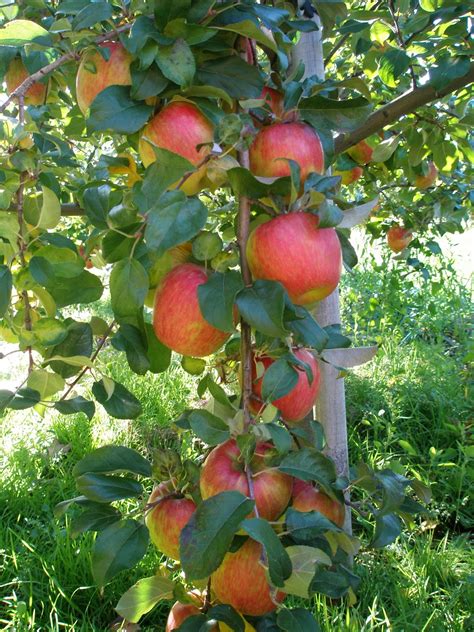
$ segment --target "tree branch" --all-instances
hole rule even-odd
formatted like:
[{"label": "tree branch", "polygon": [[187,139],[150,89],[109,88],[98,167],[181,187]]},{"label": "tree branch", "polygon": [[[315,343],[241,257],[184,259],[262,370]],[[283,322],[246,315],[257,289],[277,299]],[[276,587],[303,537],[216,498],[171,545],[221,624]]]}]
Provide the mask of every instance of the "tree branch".
[{"label": "tree branch", "polygon": [[[63,55],[49,64],[41,68],[36,72],[29,76],[18,86],[12,92],[8,98],[0,107],[0,114],[3,113],[10,103],[17,98],[24,96],[31,86],[36,82],[40,80],[64,64],[74,59],[78,59],[82,53],[90,44],[90,42],[79,51],[72,51]],[[94,39],[92,43],[98,44],[115,39],[121,32],[125,32],[131,29],[132,24],[125,24],[109,32]]]},{"label": "tree branch", "polygon": [[340,135],[335,140],[335,155],[340,154],[360,141],[390,125],[406,115],[414,112],[419,108],[437,99],[441,99],[448,95],[465,87],[474,82],[474,63],[471,63],[470,70],[464,76],[456,78],[441,89],[437,89],[431,85],[420,86],[405,93],[377,110],[358,128],[346,135]]}]

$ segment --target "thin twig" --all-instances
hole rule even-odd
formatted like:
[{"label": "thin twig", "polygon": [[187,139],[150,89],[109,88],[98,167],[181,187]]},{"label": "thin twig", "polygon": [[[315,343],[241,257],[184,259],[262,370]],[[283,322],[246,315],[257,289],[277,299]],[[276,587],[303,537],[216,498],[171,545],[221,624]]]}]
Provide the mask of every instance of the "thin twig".
[{"label": "thin twig", "polygon": [[[395,9],[394,4],[394,0],[389,0],[388,6],[395,28],[397,39],[399,43],[401,48],[406,52],[406,46],[400,27],[397,15]],[[412,85],[413,89],[417,89],[417,80],[415,72],[412,64],[410,62],[409,68],[412,79]]]}]

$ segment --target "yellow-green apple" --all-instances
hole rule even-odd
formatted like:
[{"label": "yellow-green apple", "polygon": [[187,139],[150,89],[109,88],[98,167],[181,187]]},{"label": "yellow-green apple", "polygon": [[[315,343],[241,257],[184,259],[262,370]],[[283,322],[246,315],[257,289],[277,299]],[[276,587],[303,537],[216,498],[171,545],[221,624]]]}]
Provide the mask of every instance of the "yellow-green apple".
[{"label": "yellow-green apple", "polygon": [[387,240],[389,248],[394,252],[398,253],[405,249],[411,241],[413,237],[412,231],[401,226],[392,226],[387,232]]},{"label": "yellow-green apple", "polygon": [[[211,152],[214,134],[214,129],[212,124],[196,105],[187,101],[176,100],[165,106],[159,113],[155,115],[142,131],[139,143],[139,151],[143,164],[147,167],[156,160],[152,144],[177,154],[185,158],[198,169],[186,179],[181,188],[187,195],[192,195],[200,191],[201,187],[200,183],[206,172],[203,161]],[[151,143],[147,142],[147,138]]]},{"label": "yellow-green apple", "polygon": [[161,342],[174,351],[183,355],[195,357],[204,357],[217,351],[228,338],[230,334],[217,329],[205,320],[200,309],[198,297],[198,287],[206,282],[208,278],[206,271],[203,267],[190,263],[184,263],[174,268],[164,277],[155,294],[153,325],[156,336]]},{"label": "yellow-green apple", "polygon": [[330,497],[316,488],[311,483],[297,479],[294,482],[292,497],[292,505],[293,509],[302,512],[316,511],[320,513],[340,527],[344,525],[345,510],[344,505]]},{"label": "yellow-green apple", "polygon": [[189,499],[184,497],[168,496],[172,489],[166,484],[159,484],[152,492],[148,500],[149,505],[156,503],[148,512],[145,519],[146,525],[149,531],[151,540],[158,550],[174,560],[180,560],[179,549],[179,541],[181,532],[196,509],[195,503]]},{"label": "yellow-green apple", "polygon": [[[281,515],[288,505],[291,495],[293,482],[291,477],[274,468],[269,468],[266,461],[273,449],[270,443],[258,443],[250,463],[256,505],[260,517],[269,520],[275,520]],[[200,489],[203,500],[225,491],[236,490],[247,496],[251,496],[245,469],[245,464],[236,441],[231,439],[214,448],[208,456],[201,471],[200,482]]]},{"label": "yellow-green apple", "polygon": [[249,538],[236,552],[226,554],[222,563],[211,576],[211,586],[213,595],[221,602],[229,604],[244,615],[261,616],[276,609],[278,603],[284,599],[285,593],[277,592],[273,602],[270,586],[267,580],[265,570],[261,563],[262,545]]},{"label": "yellow-green apple", "polygon": [[429,162],[426,174],[417,175],[415,179],[415,186],[420,189],[426,189],[432,186],[436,180],[438,175],[438,170],[433,162]]},{"label": "yellow-green apple", "polygon": [[[304,419],[311,410],[319,393],[320,381],[320,370],[315,357],[308,349],[295,349],[293,352],[297,359],[307,364],[310,368],[314,377],[310,383],[306,372],[303,367],[297,366],[294,367],[298,374],[298,381],[292,390],[282,397],[272,402],[274,406],[278,408],[281,414],[283,420],[289,423],[295,423]],[[254,413],[258,413],[261,409],[263,405],[261,397],[261,393],[263,378],[267,369],[275,360],[267,356],[260,356],[256,355],[252,366],[253,390],[253,396],[251,400],[251,408]],[[263,374],[257,379],[257,372],[259,362],[263,365]]]},{"label": "yellow-green apple", "polygon": [[92,49],[83,54],[76,77],[76,95],[79,108],[85,114],[98,94],[112,85],[131,85],[130,65],[132,58],[120,42],[108,42],[101,45],[102,48],[107,50],[109,56],[107,61],[97,49]]},{"label": "yellow-green apple", "polygon": [[355,161],[360,164],[365,165],[371,161],[373,152],[373,148],[364,140],[363,140],[358,143],[346,151],[351,157]]},{"label": "yellow-green apple", "polygon": [[264,86],[260,98],[265,100],[266,103],[274,115],[278,119],[282,119],[285,112],[283,103],[284,99],[283,94],[277,90],[267,86]]},{"label": "yellow-green apple", "polygon": [[[16,58],[11,61],[5,74],[6,90],[7,94],[9,95],[30,76],[30,74],[20,58]],[[48,87],[46,83],[35,82],[27,91],[24,96],[24,103],[27,105],[32,105],[37,106],[43,104],[46,98]]]},{"label": "yellow-green apple", "polygon": [[333,173],[334,176],[341,176],[341,185],[348,185],[353,183],[357,181],[363,174],[363,170],[359,165],[350,170],[346,170],[342,171],[334,170]]},{"label": "yellow-green apple", "polygon": [[247,244],[246,255],[253,278],[277,281],[284,286],[293,302],[300,305],[311,305],[332,293],[339,283],[342,266],[342,254],[339,239],[334,228],[318,228],[319,218],[314,215],[302,212],[294,212],[279,216],[260,225],[251,233]]},{"label": "yellow-green apple", "polygon": [[324,170],[324,157],[323,148],[319,137],[312,127],[302,122],[281,122],[264,127],[258,132],[249,150],[250,170],[254,175],[264,177],[276,177],[287,176],[291,174],[290,166],[286,159],[291,159],[299,164],[301,181],[302,185],[311,172],[322,174]]}]

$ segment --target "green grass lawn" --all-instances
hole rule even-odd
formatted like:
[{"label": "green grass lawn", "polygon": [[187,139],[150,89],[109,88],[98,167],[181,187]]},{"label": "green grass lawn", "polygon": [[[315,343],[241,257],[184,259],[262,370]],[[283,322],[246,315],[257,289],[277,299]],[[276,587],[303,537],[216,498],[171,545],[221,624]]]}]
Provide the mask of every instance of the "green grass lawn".
[{"label": "green grass lawn", "polygon": [[[354,568],[362,579],[356,606],[338,605],[323,598],[314,599],[313,610],[325,632],[387,630],[406,632],[474,630],[474,561],[468,538],[473,525],[473,513],[467,502],[473,485],[472,448],[467,369],[469,300],[449,265],[433,270],[429,283],[413,277],[402,278],[398,271],[366,263],[358,273],[345,279],[343,291],[344,325],[359,343],[378,341],[381,347],[376,359],[346,378],[351,461],[393,467],[416,475],[432,484],[433,500],[429,517],[424,517],[385,551],[362,550]],[[106,631],[115,617],[114,606],[123,592],[135,581],[154,572],[162,560],[153,547],[135,570],[121,574],[101,592],[93,584],[90,569],[91,535],[71,539],[68,518],[56,522],[51,514],[56,503],[75,494],[71,467],[92,448],[108,443],[126,444],[147,454],[154,447],[176,443],[167,426],[192,399],[193,379],[176,366],[167,374],[143,378],[133,375],[106,350],[103,360],[111,376],[122,380],[144,403],[144,414],[133,422],[112,419],[99,410],[91,423],[82,415],[65,417],[49,412],[42,418],[29,411],[6,415],[1,425],[0,534],[0,628],[8,630]],[[163,630],[168,604],[164,604],[144,618],[142,630]]]}]

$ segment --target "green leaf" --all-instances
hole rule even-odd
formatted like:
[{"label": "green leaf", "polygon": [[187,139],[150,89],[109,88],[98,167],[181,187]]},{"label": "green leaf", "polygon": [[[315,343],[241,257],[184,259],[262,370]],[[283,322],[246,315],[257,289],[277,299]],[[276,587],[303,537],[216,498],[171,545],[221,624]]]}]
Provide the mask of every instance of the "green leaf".
[{"label": "green leaf", "polygon": [[379,66],[379,77],[386,85],[392,88],[398,87],[397,86],[396,78],[397,80],[408,68],[410,64],[410,59],[404,50],[393,48],[384,53],[380,59]]},{"label": "green leaf", "polygon": [[159,201],[149,212],[145,234],[145,240],[149,249],[153,250],[157,257],[161,256],[169,248],[187,241],[196,235],[205,225],[207,218],[207,208],[198,198],[189,198],[181,191],[171,191],[162,195]]},{"label": "green leaf", "polygon": [[231,606],[227,604],[219,604],[212,607],[207,613],[208,619],[223,622],[234,632],[245,632],[246,626],[244,621],[240,614]]},{"label": "green leaf", "polygon": [[253,40],[257,41],[274,52],[278,51],[277,45],[274,39],[267,36],[265,32],[256,24],[250,20],[244,20],[240,22],[234,22],[226,24],[223,26],[215,26],[213,23],[212,27],[220,30],[224,30],[238,33]]},{"label": "green leaf", "polygon": [[322,96],[319,95],[300,100],[299,110],[302,119],[308,123],[316,130],[337,130],[340,132],[348,132],[353,130],[366,120],[372,108],[369,102],[364,97],[358,97],[353,99],[339,100],[329,99]]},{"label": "green leaf", "polygon": [[353,268],[357,265],[358,261],[358,257],[356,252],[354,248],[347,237],[342,231],[336,230],[339,239],[342,251],[343,261],[344,265],[348,271],[352,271]]},{"label": "green leaf", "polygon": [[297,596],[306,599],[309,597],[309,588],[316,571],[316,564],[332,565],[332,560],[325,552],[312,546],[302,545],[295,545],[285,548],[290,558],[292,566],[292,572],[289,578],[285,582],[283,589],[285,593]]},{"label": "green leaf", "polygon": [[121,384],[113,381],[114,387],[113,393],[109,397],[103,383],[103,380],[93,383],[92,389],[93,395],[111,416],[120,419],[133,419],[139,416],[142,412],[142,408],[138,399]]},{"label": "green leaf", "polygon": [[158,66],[165,77],[182,87],[186,87],[191,85],[196,71],[196,63],[190,47],[186,41],[179,37],[171,46],[160,46],[155,59]]},{"label": "green leaf", "polygon": [[[147,169],[140,193],[137,197],[136,201],[142,212],[146,212],[155,207],[162,194],[172,185],[180,181],[185,174],[195,170],[194,165],[186,159],[178,154],[162,148],[152,145],[157,160],[151,164]],[[144,199],[144,204],[139,203],[142,196]]]},{"label": "green leaf", "polygon": [[235,55],[230,57],[226,57],[205,62],[199,65],[196,75],[199,82],[205,85],[210,85],[224,90],[230,97],[239,99],[246,98],[259,98],[263,87],[263,80],[262,76],[257,68],[248,64],[238,56]]},{"label": "green leaf", "polygon": [[72,29],[77,31],[83,29],[88,29],[98,23],[109,20],[112,16],[112,6],[107,2],[102,1],[98,2],[90,2],[82,9],[77,13],[72,21]]},{"label": "green leaf", "polygon": [[281,462],[279,466],[280,470],[290,475],[305,481],[315,481],[324,487],[330,487],[332,483],[336,480],[336,470],[334,464],[330,459],[320,452],[316,450],[308,448],[289,453]]},{"label": "green leaf", "polygon": [[83,532],[92,531],[97,532],[102,531],[108,527],[121,519],[121,514],[117,509],[110,505],[97,503],[87,509],[77,517],[72,520],[71,525],[71,536],[74,538]]},{"label": "green leaf", "polygon": [[2,411],[6,408],[10,408],[14,410],[22,410],[30,408],[36,405],[40,400],[40,393],[30,388],[26,387],[19,389],[16,393],[6,390],[0,390],[0,411]]},{"label": "green leaf", "polygon": [[219,234],[206,231],[202,231],[193,241],[192,246],[192,253],[195,259],[202,261],[208,261],[212,259],[222,251],[223,244]]},{"label": "green leaf", "polygon": [[[60,343],[51,349],[48,356],[50,358],[56,358],[59,356],[66,358],[73,358],[79,356],[88,359],[92,355],[93,343],[92,329],[88,323],[73,322],[69,324],[66,338]],[[50,362],[50,365],[53,370],[64,378],[68,378],[78,373],[83,365],[82,363],[70,363],[56,359]]]},{"label": "green leaf", "polygon": [[88,218],[95,227],[102,228],[108,228],[107,218],[108,212],[113,205],[110,199],[111,195],[111,189],[107,184],[95,187],[89,187],[84,191],[83,198],[84,207]]},{"label": "green leaf", "polygon": [[117,262],[114,266],[110,278],[110,291],[112,308],[116,317],[120,317],[135,316],[143,306],[149,287],[148,276],[143,266],[135,259],[131,260],[128,259]]},{"label": "green leaf", "polygon": [[310,592],[316,592],[324,594],[333,599],[339,599],[347,594],[349,589],[356,590],[360,582],[360,578],[354,574],[348,569],[341,565],[337,565],[336,570],[329,570],[319,567],[317,569],[310,588]]},{"label": "green leaf", "polygon": [[75,304],[85,304],[95,302],[101,297],[103,290],[103,286],[98,276],[84,270],[72,280],[67,278],[56,278],[53,282],[46,285],[46,288],[53,298],[59,308]]},{"label": "green leaf", "polygon": [[389,469],[386,470],[375,472],[375,477],[382,487],[383,493],[383,503],[380,509],[380,514],[387,514],[399,508],[405,497],[405,489],[409,483],[408,479],[396,473]]},{"label": "green leaf", "polygon": [[400,520],[397,515],[393,514],[380,515],[376,517],[376,526],[374,536],[371,545],[374,548],[383,548],[394,542],[400,534],[402,529]]},{"label": "green leaf", "polygon": [[230,547],[232,540],[242,521],[253,509],[254,501],[235,491],[226,491],[207,499],[200,504],[182,531],[180,538],[180,548],[181,564],[188,579],[202,579],[207,577],[218,568]]},{"label": "green leaf", "polygon": [[464,76],[469,72],[470,66],[470,62],[468,56],[449,56],[441,60],[436,67],[430,69],[430,83],[436,90],[444,87],[449,83],[456,79]]},{"label": "green leaf", "polygon": [[149,538],[149,533],[146,526],[134,520],[127,519],[116,522],[100,533],[95,542],[92,558],[92,566],[94,579],[101,587],[123,570],[132,568],[142,559],[148,546]]},{"label": "green leaf", "polygon": [[64,322],[54,318],[43,318],[34,323],[33,328],[34,335],[41,345],[48,347],[58,345],[66,339],[68,335],[68,327]]},{"label": "green leaf", "polygon": [[4,25],[0,29],[0,45],[5,46],[21,46],[33,42],[37,45],[46,46],[51,46],[51,39],[49,33],[41,26],[35,22],[27,20],[13,20]]},{"label": "green leaf", "polygon": [[106,503],[127,498],[140,496],[143,491],[142,485],[133,479],[124,477],[114,476],[109,476],[102,474],[90,473],[86,473],[76,477],[76,486],[80,494],[95,502],[102,503]]},{"label": "green leaf", "polygon": [[283,630],[290,632],[320,632],[321,629],[318,623],[310,612],[304,608],[286,609],[286,608],[279,611],[277,617],[278,626]]},{"label": "green leaf", "polygon": [[310,542],[315,538],[329,531],[340,532],[340,528],[322,514],[316,511],[304,512],[300,512],[295,510],[290,507],[287,511],[286,518],[286,527],[292,538],[296,542]]},{"label": "green leaf", "polygon": [[0,267],[0,319],[4,316],[10,304],[12,288],[12,275],[10,270],[8,266],[1,264]]},{"label": "green leaf", "polygon": [[42,229],[52,229],[58,224],[61,218],[61,207],[59,199],[53,191],[48,188],[43,186],[42,189],[42,206],[35,226]]},{"label": "green leaf", "polygon": [[145,323],[145,331],[147,339],[147,352],[150,365],[149,370],[153,373],[159,373],[165,371],[169,367],[171,359],[171,350],[160,342],[156,336],[152,325],[148,323]]},{"label": "green leaf", "polygon": [[315,348],[318,351],[325,349],[329,338],[327,332],[317,323],[308,310],[300,306],[293,306],[295,312],[296,318],[291,320],[285,320],[285,327],[291,331],[295,337],[295,341],[303,344],[307,347]]},{"label": "green leaf", "polygon": [[95,406],[94,402],[87,400],[81,396],[77,396],[67,400],[62,400],[55,402],[54,406],[60,413],[65,415],[74,414],[81,412],[85,414],[90,421],[95,413]]},{"label": "green leaf", "polygon": [[265,428],[269,433],[271,437],[273,443],[275,447],[280,454],[286,454],[290,451],[292,444],[292,438],[290,434],[287,429],[275,423],[271,422],[265,424]]},{"label": "green leaf", "polygon": [[372,162],[385,162],[392,156],[399,144],[401,137],[399,136],[392,136],[392,137],[383,141],[376,146],[372,154]]},{"label": "green leaf", "polygon": [[150,477],[152,472],[150,462],[133,449],[123,446],[108,445],[99,448],[88,454],[84,457],[74,466],[73,473],[74,476],[79,476],[86,473],[101,473],[128,472],[146,477]]},{"label": "green leaf", "polygon": [[234,330],[234,309],[236,296],[243,286],[242,276],[236,271],[229,271],[224,273],[215,273],[210,276],[206,282],[198,287],[199,306],[204,317],[209,323],[218,329],[229,332]]},{"label": "green leaf", "polygon": [[262,399],[266,402],[272,402],[286,395],[295,387],[298,382],[299,377],[297,372],[293,366],[285,359],[281,358],[272,363],[265,371],[262,382]]},{"label": "green leaf", "polygon": [[236,297],[236,304],[241,315],[247,323],[265,335],[272,337],[280,337],[284,338],[289,334],[283,323],[283,315],[285,303],[285,290],[279,282],[271,281],[257,280],[252,286],[241,290]]},{"label": "green leaf", "polygon": [[190,426],[194,433],[206,443],[210,446],[214,446],[225,441],[230,438],[230,433],[228,425],[218,417],[203,409],[191,410],[187,415]]},{"label": "green leaf", "polygon": [[249,535],[254,540],[262,544],[265,550],[268,563],[268,569],[272,584],[278,587],[282,587],[285,581],[291,574],[292,566],[288,554],[271,526],[266,520],[258,518],[254,518],[244,520],[241,526]]},{"label": "green leaf", "polygon": [[38,392],[41,400],[49,399],[53,395],[64,388],[65,384],[65,380],[60,375],[43,369],[36,369],[30,373],[27,382],[28,387]]},{"label": "green leaf", "polygon": [[140,331],[137,327],[128,324],[124,324],[120,328],[118,332],[112,339],[112,344],[117,350],[125,351],[130,368],[136,373],[143,376],[150,368],[150,363],[145,342]]},{"label": "green leaf", "polygon": [[126,134],[131,134],[137,132],[144,126],[152,112],[152,107],[146,105],[132,100],[130,97],[130,88],[126,86],[119,86],[115,85],[107,88],[99,93],[90,106],[89,116],[87,120],[87,126],[90,131],[101,131],[112,130],[119,133]]},{"label": "green leaf", "polygon": [[170,578],[155,575],[140,580],[122,595],[115,609],[120,616],[127,621],[137,623],[142,616],[148,612],[158,603],[163,600],[172,600],[175,583]]},{"label": "green leaf", "polygon": [[132,85],[130,94],[132,99],[142,100],[159,95],[168,86],[168,81],[155,64],[154,64],[144,71],[136,70],[132,73]]}]

